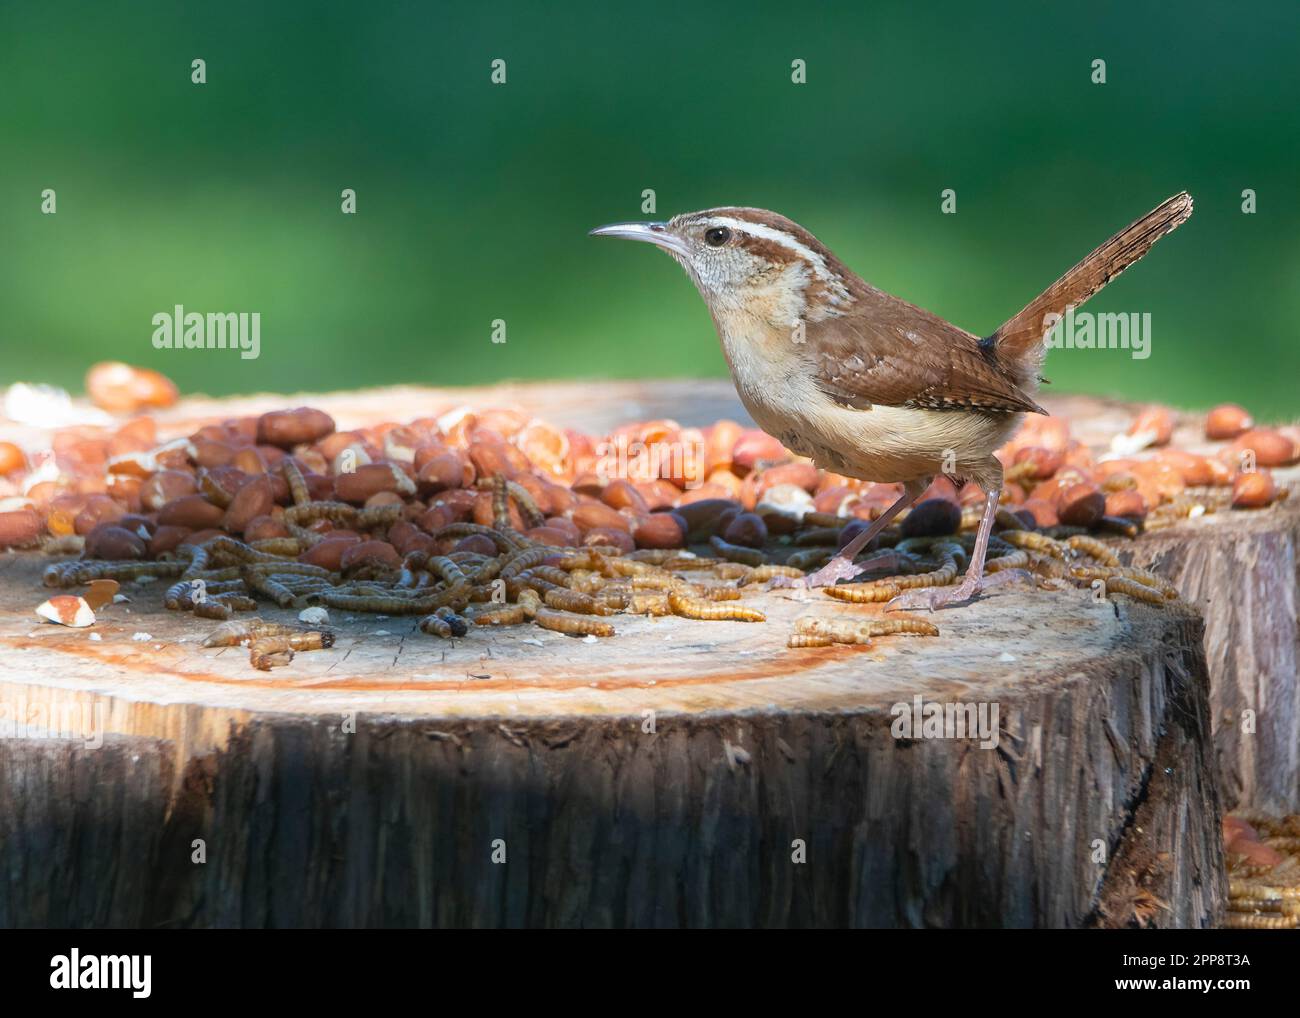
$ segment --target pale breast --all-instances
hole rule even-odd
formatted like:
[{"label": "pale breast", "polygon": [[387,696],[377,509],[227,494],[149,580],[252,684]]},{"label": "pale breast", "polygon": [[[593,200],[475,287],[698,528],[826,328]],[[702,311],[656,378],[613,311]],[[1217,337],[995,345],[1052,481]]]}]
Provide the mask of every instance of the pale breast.
[{"label": "pale breast", "polygon": [[899,482],[949,471],[964,476],[986,474],[992,452],[1014,431],[1023,415],[931,410],[881,406],[864,409],[848,408],[834,403],[815,385],[813,378],[785,338],[767,337],[764,343],[748,338],[732,342],[724,335],[723,346],[739,396],[756,423],[792,451],[811,458],[819,467],[868,481]]}]

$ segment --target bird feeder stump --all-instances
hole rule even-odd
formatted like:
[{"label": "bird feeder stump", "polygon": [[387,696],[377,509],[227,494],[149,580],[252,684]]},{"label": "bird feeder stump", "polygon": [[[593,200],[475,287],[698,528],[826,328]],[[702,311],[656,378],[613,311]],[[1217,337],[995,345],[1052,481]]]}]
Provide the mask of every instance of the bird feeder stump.
[{"label": "bird feeder stump", "polygon": [[[200,647],[212,624],[158,607],[161,584],[126,588],[132,602],[104,609],[91,631],[38,623],[31,614],[43,561],[31,553],[0,558],[0,702],[30,718],[95,718],[109,749],[0,739],[0,878],[12,925],[106,925],[138,915],[148,926],[428,926],[1209,926],[1219,918],[1225,894],[1200,618],[1183,606],[1094,601],[1090,591],[1000,590],[969,607],[934,614],[940,637],[881,637],[872,648],[785,649],[796,616],[881,615],[880,608],[772,591],[745,598],[768,614],[765,624],[615,616],[616,637],[591,642],[533,628],[475,629],[467,638],[445,642],[416,631],[413,619],[335,614],[337,644],[267,673],[251,669],[245,649]],[[920,704],[984,706],[985,733],[900,729]],[[84,909],[27,892],[12,882],[26,872],[60,873]],[[78,838],[12,837],[24,817],[91,839],[104,858],[91,865]],[[123,755],[120,739],[150,751]],[[106,795],[135,804],[106,810]]]}]

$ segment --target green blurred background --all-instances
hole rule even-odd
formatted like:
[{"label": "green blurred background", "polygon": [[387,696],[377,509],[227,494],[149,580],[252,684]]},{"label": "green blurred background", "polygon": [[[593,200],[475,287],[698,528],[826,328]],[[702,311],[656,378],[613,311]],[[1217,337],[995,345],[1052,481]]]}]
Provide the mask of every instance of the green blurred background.
[{"label": "green blurred background", "polygon": [[[89,363],[113,358],[163,369],[187,392],[293,391],[404,382],[459,385],[517,378],[715,376],[726,372],[706,309],[676,264],[648,247],[587,238],[590,226],[641,216],[641,190],[655,188],[660,216],[721,203],[768,206],[801,221],[867,279],[983,335],[1109,234],[1183,187],[1197,198],[1194,219],[1089,305],[1088,311],[1153,312],[1152,357],[1142,362],[1121,351],[1055,351],[1047,366],[1055,387],[1199,406],[1233,399],[1268,417],[1296,416],[1300,306],[1299,5],[1141,2],[1073,4],[886,3],[826,5],[763,0],[710,10],[702,4],[375,3],[6,3],[0,12],[0,381],[50,381],[78,390]],[[194,311],[261,311],[262,357],[246,362],[230,351],[154,351],[150,317],[179,303]],[[358,215],[340,214],[342,188],[357,190]],[[57,215],[40,214],[42,189],[57,189]],[[507,85],[489,82],[492,59],[507,60]],[[942,189],[956,190],[958,214],[940,214]],[[207,85],[190,83],[193,58],[207,60]],[[1241,213],[1243,188],[1258,192],[1258,214]],[[807,61],[807,84],[790,83],[792,59]],[[507,320],[508,343],[490,342],[491,321]],[[1107,84],[1090,82],[1093,59],[1106,60]]]}]

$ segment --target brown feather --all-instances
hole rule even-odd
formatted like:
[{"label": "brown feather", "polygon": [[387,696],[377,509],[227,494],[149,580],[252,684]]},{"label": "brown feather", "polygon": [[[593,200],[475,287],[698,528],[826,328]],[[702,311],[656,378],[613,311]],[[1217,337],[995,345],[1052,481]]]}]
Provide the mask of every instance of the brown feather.
[{"label": "brown feather", "polygon": [[[876,405],[946,410],[969,409],[1004,412],[1044,412],[1000,368],[989,351],[981,347],[978,338],[917,307],[874,289],[869,300],[859,300],[852,313],[806,324],[804,351],[819,388],[839,404],[864,410]],[[856,289],[871,289],[855,277]]]},{"label": "brown feather", "polygon": [[1182,191],[1117,233],[1093,251],[986,339],[984,345],[994,350],[999,361],[1022,382],[1038,373],[1045,353],[1044,342],[1051,329],[1045,325],[1048,315],[1062,316],[1068,306],[1078,307],[1129,266],[1141,258],[1162,237],[1175,229],[1189,218],[1193,210],[1193,199]]}]

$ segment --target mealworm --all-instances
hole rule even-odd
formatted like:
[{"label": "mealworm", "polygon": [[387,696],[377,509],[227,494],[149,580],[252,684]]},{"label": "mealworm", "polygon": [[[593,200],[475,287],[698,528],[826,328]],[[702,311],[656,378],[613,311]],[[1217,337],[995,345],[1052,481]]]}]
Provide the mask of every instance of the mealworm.
[{"label": "mealworm", "polygon": [[285,563],[284,556],[258,550],[243,542],[229,536],[217,535],[204,542],[200,550],[214,559],[221,559],[242,564]]},{"label": "mealworm", "polygon": [[462,583],[467,581],[465,574],[459,565],[449,557],[436,555],[427,557],[423,567],[436,574],[443,580],[449,583]]},{"label": "mealworm", "polygon": [[761,550],[734,545],[716,535],[710,538],[710,544],[719,556],[730,561],[737,562],[756,567],[767,563],[767,557]]},{"label": "mealworm", "polygon": [[600,637],[611,637],[615,635],[615,629],[611,624],[588,616],[574,614],[549,608],[542,608],[536,612],[535,622],[542,628],[570,635],[588,635]]},{"label": "mealworm", "polygon": [[195,616],[208,619],[225,620],[231,618],[234,608],[228,604],[213,597],[193,604],[193,612]]},{"label": "mealworm", "polygon": [[937,626],[927,621],[918,619],[873,619],[865,622],[870,636],[881,636],[903,634],[930,636],[938,636],[940,631]]},{"label": "mealworm", "polygon": [[296,525],[300,527],[326,520],[336,526],[351,526],[357,519],[359,512],[356,508],[346,503],[331,501],[314,501],[296,505],[285,508],[282,520],[286,526]]},{"label": "mealworm", "polygon": [[1277,916],[1240,913],[1229,911],[1226,917],[1227,928],[1234,929],[1295,929],[1300,922],[1300,916],[1288,915]]},{"label": "mealworm", "polygon": [[1108,546],[1101,541],[1088,535],[1076,535],[1069,538],[1066,543],[1069,548],[1082,553],[1100,562],[1105,566],[1116,567],[1120,566],[1120,560]]},{"label": "mealworm", "polygon": [[1118,576],[1111,576],[1104,579],[1106,594],[1122,594],[1148,603],[1163,604],[1166,600],[1163,594],[1153,588],[1134,580]]},{"label": "mealworm", "polygon": [[490,610],[475,614],[473,621],[475,625],[518,625],[527,621],[527,616],[524,606],[517,604],[503,606]]},{"label": "mealworm", "polygon": [[595,594],[591,595],[598,603],[615,612],[626,610],[632,602],[634,596],[630,590],[610,588],[599,591]]},{"label": "mealworm", "polygon": [[515,551],[501,567],[498,573],[501,579],[508,580],[527,569],[540,564],[551,555],[552,549],[548,546]]},{"label": "mealworm", "polygon": [[283,645],[279,639],[269,638],[264,640],[254,641],[249,648],[249,660],[252,667],[260,670],[269,671],[275,667],[288,665],[293,660],[294,652],[290,647]]},{"label": "mealworm", "polygon": [[1016,530],[1001,531],[998,537],[1018,548],[1049,554],[1054,558],[1066,558],[1064,547],[1061,543],[1046,535],[1034,531]]},{"label": "mealworm", "polygon": [[1131,520],[1122,517],[1104,516],[1096,523],[1099,528],[1131,538],[1137,538],[1140,526]]},{"label": "mealworm", "polygon": [[469,627],[468,620],[457,614],[449,608],[443,607],[419,620],[418,626],[423,632],[444,638],[463,637],[467,635]]},{"label": "mealworm", "polygon": [[666,570],[659,566],[647,562],[619,557],[606,557],[602,556],[600,560],[601,570],[605,575],[613,577],[629,577],[666,574]]},{"label": "mealworm", "polygon": [[985,567],[985,573],[994,573],[1005,569],[1018,568],[1027,568],[1031,560],[1028,551],[1018,550],[999,556],[988,561]]},{"label": "mealworm", "polygon": [[[404,505],[397,504],[373,506],[363,509],[358,513],[355,524],[356,528],[364,530],[388,528],[402,519],[405,509]],[[405,476],[399,469],[398,474]]]},{"label": "mealworm", "polygon": [[767,566],[753,567],[741,563],[721,562],[712,567],[712,571],[719,579],[728,580],[739,580],[743,585],[755,581],[754,574],[760,570],[769,569],[785,569],[791,567],[777,566]]},{"label": "mealworm", "polygon": [[632,594],[627,609],[627,613],[657,616],[667,616],[673,614],[666,594],[654,592]]},{"label": "mealworm", "polygon": [[1286,903],[1280,899],[1276,899],[1241,897],[1234,897],[1229,899],[1229,906],[1232,910],[1242,912],[1253,912],[1282,913]]},{"label": "mealworm", "polygon": [[787,641],[787,647],[793,649],[800,649],[831,646],[838,642],[827,636],[796,633],[791,633]]},{"label": "mealworm", "polygon": [[436,610],[433,614],[438,617],[443,619],[451,625],[453,636],[462,637],[468,633],[469,625],[467,620],[451,608],[445,606]]},{"label": "mealworm", "polygon": [[247,585],[254,593],[263,595],[276,603],[278,607],[286,608],[292,605],[296,596],[293,591],[269,575],[252,571],[247,571],[244,578]]},{"label": "mealworm", "polygon": [[257,602],[252,598],[240,593],[231,592],[227,593],[218,593],[212,596],[208,601],[214,601],[228,605],[236,612],[253,611],[257,609]]},{"label": "mealworm", "polygon": [[645,562],[662,567],[669,561],[675,559],[681,554],[677,551],[670,549],[637,549],[623,557],[627,560]]},{"label": "mealworm", "polygon": [[262,636],[252,640],[249,645],[251,665],[260,670],[269,670],[273,667],[289,663],[293,659],[295,652],[326,649],[334,645],[333,633],[314,631],[296,631],[286,635],[274,635]]},{"label": "mealworm", "polygon": [[816,527],[842,528],[850,522],[852,518],[824,512],[812,511],[804,514],[802,521],[804,525]]},{"label": "mealworm", "polygon": [[303,550],[297,537],[279,537],[259,540],[250,543],[249,547],[260,553],[291,558],[296,556]]},{"label": "mealworm", "polygon": [[816,548],[794,553],[787,557],[785,564],[805,572],[816,568],[830,560],[833,553],[830,548]]},{"label": "mealworm", "polygon": [[207,470],[203,469],[199,471],[197,479],[199,491],[212,503],[223,509],[228,508],[233,499],[232,495],[219,485]]},{"label": "mealworm", "polygon": [[254,573],[259,575],[284,576],[296,576],[311,577],[323,579],[334,579],[338,575],[320,566],[288,560],[271,560],[273,561],[255,562],[249,563],[242,567],[242,573]]},{"label": "mealworm", "polygon": [[674,591],[689,597],[712,601],[725,601],[738,600],[741,596],[739,590],[733,587],[705,584],[697,584],[669,574],[634,576],[630,585],[633,591]]},{"label": "mealworm", "polygon": [[469,591],[465,584],[455,584],[445,590],[430,595],[403,597],[391,593],[380,595],[341,594],[334,590],[323,590],[316,595],[325,606],[343,610],[394,615],[429,614],[438,608],[451,605],[460,599],[469,600]]},{"label": "mealworm", "polygon": [[777,577],[801,578],[804,574],[798,569],[788,565],[776,565],[772,564],[755,567],[741,582],[747,585],[751,583],[764,582]]},{"label": "mealworm", "polygon": [[605,587],[609,581],[601,574],[583,569],[575,569],[569,573],[570,581],[568,585],[570,589],[582,591],[588,593],[593,593]]},{"label": "mealworm", "polygon": [[164,607],[169,610],[190,610],[195,606],[192,597],[194,589],[192,581],[188,580],[181,580],[174,584],[165,591],[163,599]]},{"label": "mealworm", "polygon": [[837,545],[840,537],[841,528],[819,527],[803,531],[796,535],[793,542],[796,546],[805,547],[819,545]]},{"label": "mealworm", "polygon": [[282,474],[288,486],[293,503],[298,506],[307,505],[311,500],[309,490],[304,477],[294,461],[290,457],[286,456],[281,459]]},{"label": "mealworm", "polygon": [[513,497],[528,528],[541,527],[545,522],[545,515],[541,511],[526,488],[514,481],[507,481],[507,488],[509,495]]},{"label": "mealworm", "polygon": [[830,619],[805,617],[795,620],[795,634],[820,637],[836,643],[871,645],[870,634],[864,621],[845,618]]},{"label": "mealworm", "polygon": [[507,481],[504,475],[498,474],[489,479],[484,479],[486,487],[490,487],[492,495],[493,526],[503,531],[510,527],[509,505]]},{"label": "mealworm", "polygon": [[161,578],[176,576],[185,569],[184,563],[155,561],[150,562],[82,560],[77,562],[56,564],[47,568],[44,577],[45,585],[65,587],[85,584],[97,579],[115,579],[120,581],[146,576]]},{"label": "mealworm", "polygon": [[600,602],[590,595],[581,592],[560,588],[553,588],[543,594],[543,599],[548,607],[569,612],[590,615],[608,615],[613,613],[611,609],[607,608]]},{"label": "mealworm", "polygon": [[542,606],[542,601],[537,592],[530,589],[521,591],[517,602],[519,606],[523,608],[525,615],[529,618],[534,618]]},{"label": "mealworm", "polygon": [[662,567],[668,571],[685,571],[714,570],[732,568],[744,565],[740,563],[732,563],[705,556],[697,556],[690,553],[678,552],[663,562]]},{"label": "mealworm", "polygon": [[822,588],[823,592],[834,599],[852,603],[878,603],[888,601],[901,593],[901,588],[892,581],[874,581],[867,583],[838,584]]},{"label": "mealworm", "polygon": [[[999,506],[995,514],[995,525],[1002,530],[1022,531],[1026,523],[1005,506]],[[966,510],[963,510],[963,525],[966,518]],[[976,512],[982,514],[982,507]]]},{"label": "mealworm", "polygon": [[557,567],[548,565],[536,565],[527,570],[531,575],[544,580],[558,587],[568,587],[571,582],[571,574]]},{"label": "mealworm", "polygon": [[291,626],[265,621],[259,618],[231,622],[216,627],[203,642],[203,647],[235,646],[251,640],[275,636],[288,636],[303,631]]},{"label": "mealworm", "polygon": [[534,575],[531,570],[526,570],[517,578],[506,581],[506,591],[509,599],[517,600],[520,593],[525,590],[530,590],[544,596],[548,590],[568,590]]},{"label": "mealworm", "polygon": [[451,638],[454,634],[449,621],[435,614],[430,614],[420,619],[417,625],[422,632],[445,639]]},{"label": "mealworm", "polygon": [[721,621],[766,622],[766,616],[757,610],[734,604],[722,604],[686,595],[678,591],[674,590],[669,592],[667,598],[669,606],[675,614],[682,617],[701,620]]}]

